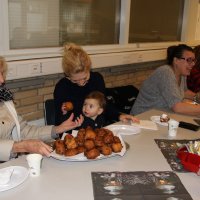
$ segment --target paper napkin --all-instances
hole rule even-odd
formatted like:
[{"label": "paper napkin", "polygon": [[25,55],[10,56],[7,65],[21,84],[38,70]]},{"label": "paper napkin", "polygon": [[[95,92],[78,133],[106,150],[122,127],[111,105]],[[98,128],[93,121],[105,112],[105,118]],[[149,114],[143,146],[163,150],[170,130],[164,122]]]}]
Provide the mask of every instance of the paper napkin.
[{"label": "paper napkin", "polygon": [[132,123],[131,125],[141,128],[146,129],[154,130],[158,130],[158,128],[156,124],[156,123],[149,120],[140,120],[140,123]]}]

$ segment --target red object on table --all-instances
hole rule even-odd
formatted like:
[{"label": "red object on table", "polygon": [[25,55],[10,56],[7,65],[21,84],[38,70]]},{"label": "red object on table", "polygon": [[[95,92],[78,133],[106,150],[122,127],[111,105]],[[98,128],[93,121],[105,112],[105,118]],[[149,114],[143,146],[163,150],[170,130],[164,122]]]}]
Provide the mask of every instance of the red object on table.
[{"label": "red object on table", "polygon": [[180,148],[177,152],[177,157],[180,159],[181,163],[186,170],[197,173],[197,175],[200,175],[200,156],[196,154],[190,153],[188,152],[186,147],[182,147],[184,148]]}]

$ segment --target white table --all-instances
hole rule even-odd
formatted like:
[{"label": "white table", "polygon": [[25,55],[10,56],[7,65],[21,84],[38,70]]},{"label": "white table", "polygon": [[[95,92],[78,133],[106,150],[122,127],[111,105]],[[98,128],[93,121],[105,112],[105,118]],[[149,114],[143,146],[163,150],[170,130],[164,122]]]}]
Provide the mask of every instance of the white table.
[{"label": "white table", "polygon": [[[34,177],[36,178],[29,177],[24,183],[13,189],[0,193],[0,199],[5,200],[17,199],[21,200],[50,199],[48,200],[63,199],[70,199],[77,200],[81,199],[88,200],[93,200],[93,189],[91,176],[91,172],[96,171],[171,171],[170,167],[154,140],[155,139],[167,139],[167,127],[159,126],[159,131],[145,130],[143,128],[140,134],[127,136],[123,136],[123,138],[130,146],[130,148],[123,157],[115,157],[98,161],[82,162],[71,162],[61,161],[51,158],[43,158],[41,173],[40,177]],[[200,200],[200,177],[193,173],[177,173],[182,182],[194,200]],[[200,134],[200,131],[195,132],[180,128],[178,128],[178,133],[176,139],[192,139],[199,138]],[[24,156],[19,158],[2,164],[1,163],[0,168],[12,165],[18,165],[28,167]],[[160,115],[164,112],[152,110],[137,116],[141,119],[148,119],[153,115]],[[194,117],[183,116],[169,113],[170,117],[176,120],[182,120],[194,123],[193,121]]]}]

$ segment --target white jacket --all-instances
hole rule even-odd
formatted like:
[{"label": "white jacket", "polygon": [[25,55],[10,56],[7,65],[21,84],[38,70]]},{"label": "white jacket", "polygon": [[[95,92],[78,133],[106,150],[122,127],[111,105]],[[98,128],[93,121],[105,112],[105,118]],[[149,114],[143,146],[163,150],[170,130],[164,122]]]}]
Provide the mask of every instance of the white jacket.
[{"label": "white jacket", "polygon": [[[17,138],[12,134],[16,134],[16,131],[12,131],[16,126],[15,120],[10,112],[3,102],[0,102],[0,161],[5,161],[9,160],[10,156],[10,152],[11,152],[14,141],[13,137],[14,138]],[[51,139],[52,126],[37,127],[37,126],[28,125],[26,121],[25,121],[20,117],[18,117],[19,122],[20,126],[20,138],[21,140],[32,139],[40,139],[44,141],[47,140]]]}]

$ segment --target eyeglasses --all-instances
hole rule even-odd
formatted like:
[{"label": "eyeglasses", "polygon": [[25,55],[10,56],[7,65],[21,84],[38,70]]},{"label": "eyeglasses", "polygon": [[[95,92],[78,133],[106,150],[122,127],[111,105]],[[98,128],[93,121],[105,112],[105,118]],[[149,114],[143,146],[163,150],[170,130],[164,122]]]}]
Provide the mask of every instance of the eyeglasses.
[{"label": "eyeglasses", "polygon": [[186,58],[182,57],[178,59],[183,59],[184,60],[189,64],[195,63],[194,64],[196,63],[196,59],[194,58],[190,58],[192,57]]}]

